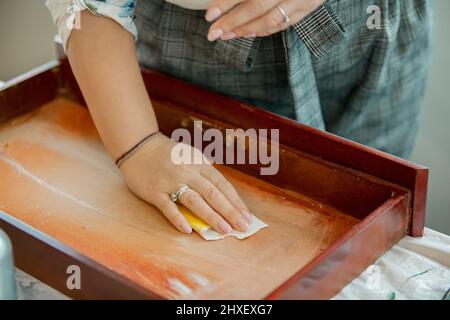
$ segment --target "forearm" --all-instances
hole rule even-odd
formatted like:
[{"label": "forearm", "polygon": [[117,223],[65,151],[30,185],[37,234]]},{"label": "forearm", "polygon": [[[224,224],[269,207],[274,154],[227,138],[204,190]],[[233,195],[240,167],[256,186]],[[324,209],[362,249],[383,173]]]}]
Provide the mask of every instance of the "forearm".
[{"label": "forearm", "polygon": [[95,124],[106,147],[112,156],[116,158],[131,147],[148,134],[158,130],[158,127],[152,106],[143,82],[137,60],[133,38],[129,32],[110,19],[96,16],[85,10],[81,17],[81,29],[73,31],[68,46],[68,54],[71,66],[84,96]]}]

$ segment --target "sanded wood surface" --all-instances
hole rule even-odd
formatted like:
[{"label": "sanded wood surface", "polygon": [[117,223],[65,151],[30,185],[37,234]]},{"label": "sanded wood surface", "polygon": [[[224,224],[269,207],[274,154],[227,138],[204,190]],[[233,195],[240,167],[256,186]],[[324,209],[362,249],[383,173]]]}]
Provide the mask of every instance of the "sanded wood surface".
[{"label": "sanded wood surface", "polygon": [[4,124],[0,129],[0,175],[5,183],[0,183],[0,209],[89,257],[112,270],[166,298],[264,298],[359,222],[359,220],[316,203],[312,206],[313,201],[293,192],[288,192],[232,169],[224,167],[219,168],[235,186],[254,214],[270,226],[244,241],[231,238],[215,242],[207,242],[196,235],[184,235],[175,230],[155,208],[137,198],[126,188],[118,171],[104,149],[86,109],[67,100],[57,99],[41,108]]}]

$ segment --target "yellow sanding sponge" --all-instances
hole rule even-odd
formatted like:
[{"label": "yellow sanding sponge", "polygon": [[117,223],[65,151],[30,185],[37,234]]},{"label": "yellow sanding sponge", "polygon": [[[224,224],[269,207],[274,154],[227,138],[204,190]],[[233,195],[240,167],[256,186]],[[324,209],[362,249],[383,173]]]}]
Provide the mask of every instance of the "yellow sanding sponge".
[{"label": "yellow sanding sponge", "polygon": [[184,215],[194,231],[195,231],[202,237],[206,240],[218,240],[223,239],[228,236],[232,236],[240,239],[244,239],[249,237],[257,232],[261,229],[269,226],[263,222],[253,215],[253,219],[251,224],[246,232],[240,232],[233,230],[227,234],[223,234],[219,233],[214,230],[207,224],[187,208],[183,206],[178,204],[177,206],[182,214]]}]

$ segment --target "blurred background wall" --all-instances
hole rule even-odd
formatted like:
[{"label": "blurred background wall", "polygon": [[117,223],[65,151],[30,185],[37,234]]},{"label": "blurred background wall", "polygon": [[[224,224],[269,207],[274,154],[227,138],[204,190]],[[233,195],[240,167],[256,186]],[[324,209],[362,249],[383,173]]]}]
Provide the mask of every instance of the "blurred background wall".
[{"label": "blurred background wall", "polygon": [[425,101],[422,123],[417,143],[412,160],[430,167],[430,186],[428,192],[427,226],[450,235],[450,39],[450,20],[447,16],[450,12],[450,0],[433,0],[435,16],[434,45],[433,61]]},{"label": "blurred background wall", "polygon": [[7,80],[34,67],[49,61],[55,57],[53,41],[53,37],[56,33],[56,30],[43,0],[0,0],[0,80]]},{"label": "blurred background wall", "polygon": [[[423,123],[416,148],[413,157],[413,161],[429,166],[431,170],[427,217],[427,226],[450,235],[450,84],[450,43],[449,39],[450,29],[450,20],[447,15],[450,11],[450,0],[433,0],[435,8],[435,47],[429,85],[427,92],[423,117]],[[0,80],[6,80],[54,58],[53,36],[56,32],[43,0],[0,0]]]}]

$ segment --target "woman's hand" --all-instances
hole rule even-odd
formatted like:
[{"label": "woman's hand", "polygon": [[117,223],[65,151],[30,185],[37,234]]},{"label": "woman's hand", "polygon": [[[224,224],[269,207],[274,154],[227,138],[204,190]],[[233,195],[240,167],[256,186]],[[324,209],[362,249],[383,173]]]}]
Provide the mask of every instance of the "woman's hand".
[{"label": "woman's hand", "polygon": [[[228,233],[233,228],[240,231],[247,231],[252,218],[247,208],[232,185],[208,162],[201,164],[175,164],[171,158],[172,149],[177,143],[162,135],[157,135],[122,164],[121,168],[128,186],[134,193],[144,200],[156,206],[179,231],[186,233],[193,232],[185,217],[179,211],[176,204],[170,199],[170,195],[185,185],[191,188],[180,196],[179,202],[188,208],[219,233]],[[203,158],[199,150],[186,146],[190,151]]]},{"label": "woman's hand", "polygon": [[[70,63],[87,103],[94,122],[106,147],[114,159],[118,157],[150,132],[158,131],[157,121],[142,78],[136,55],[134,40],[128,32],[111,19],[91,14],[87,9],[81,12],[82,28],[72,32],[68,48]],[[169,220],[178,230],[190,233],[192,229],[175,204],[170,199],[169,195],[179,190],[182,185],[188,185],[191,189],[182,194],[180,201],[217,231],[224,233],[231,231],[231,227],[241,231],[246,231],[251,218],[245,205],[229,182],[210,164],[194,165],[176,165],[171,159],[172,147],[177,144],[163,135],[156,135],[121,165],[125,180],[130,189],[141,198],[158,207]]]},{"label": "woman's hand", "polygon": [[[244,37],[267,36],[286,29],[290,26],[298,22],[322,4],[325,0],[212,0],[209,6],[205,17],[207,21],[215,21],[210,28],[208,35],[208,40],[213,41],[218,39],[227,40],[239,37]],[[288,17],[288,22],[284,15]]]}]

